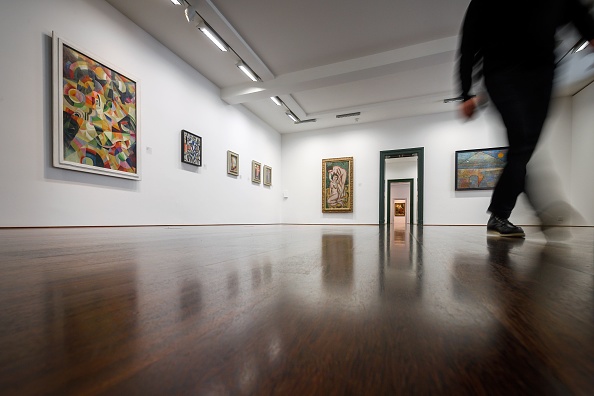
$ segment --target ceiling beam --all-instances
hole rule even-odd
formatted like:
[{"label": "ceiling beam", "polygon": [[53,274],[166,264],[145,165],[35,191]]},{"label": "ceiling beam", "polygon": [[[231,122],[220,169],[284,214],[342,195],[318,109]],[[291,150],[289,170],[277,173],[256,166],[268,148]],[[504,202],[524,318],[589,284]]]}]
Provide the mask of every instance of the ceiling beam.
[{"label": "ceiling beam", "polygon": [[450,62],[454,59],[458,43],[458,36],[453,36],[358,58],[303,70],[278,76],[272,80],[243,84],[236,86],[221,89],[221,99],[230,104],[238,104],[265,99],[271,96],[287,95],[296,92],[338,85],[356,81],[384,76],[440,63]]}]

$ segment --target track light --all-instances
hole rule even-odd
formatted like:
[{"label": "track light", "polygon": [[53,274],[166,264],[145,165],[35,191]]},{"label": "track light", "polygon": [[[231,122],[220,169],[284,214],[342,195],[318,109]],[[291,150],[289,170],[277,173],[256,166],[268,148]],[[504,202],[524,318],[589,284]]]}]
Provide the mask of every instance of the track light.
[{"label": "track light", "polygon": [[587,40],[583,40],[582,42],[578,42],[574,48],[574,53],[580,52],[581,51],[587,47],[589,43]]},{"label": "track light", "polygon": [[286,112],[287,117],[288,117],[295,123],[299,123],[299,119],[291,112],[290,111]]},{"label": "track light", "polygon": [[462,102],[464,101],[463,97],[459,96],[460,97],[447,98],[443,100],[443,103],[455,103]]},{"label": "track light", "polygon": [[180,5],[183,3],[179,0],[171,0],[171,2],[175,5]]},{"label": "track light", "polygon": [[221,38],[208,26],[206,24],[204,21],[200,21],[200,22],[197,27],[204,34],[222,51],[225,52],[229,51],[227,46]]},{"label": "track light", "polygon": [[278,106],[282,106],[282,103],[278,97],[274,96],[269,98]]},{"label": "track light", "polygon": [[195,20],[197,16],[196,9],[194,6],[189,5],[185,10],[185,15],[188,22],[191,22]]},{"label": "track light", "polygon": [[257,77],[247,65],[240,61],[236,66],[253,81],[255,82],[259,80],[258,79]]}]

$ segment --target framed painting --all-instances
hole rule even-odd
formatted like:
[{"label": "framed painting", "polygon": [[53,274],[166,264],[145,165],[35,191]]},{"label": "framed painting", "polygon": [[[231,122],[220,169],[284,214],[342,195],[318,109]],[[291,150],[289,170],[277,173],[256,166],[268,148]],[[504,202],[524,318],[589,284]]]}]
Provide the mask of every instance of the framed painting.
[{"label": "framed painting", "polygon": [[231,175],[238,176],[239,174],[239,156],[238,154],[231,151],[227,151],[227,173]]},{"label": "framed painting", "polygon": [[272,176],[272,169],[270,166],[264,165],[263,170],[264,175],[263,178],[263,184],[266,186],[271,186]]},{"label": "framed painting", "polygon": [[401,203],[395,202],[394,213],[395,216],[405,216],[406,214],[406,203],[402,202]]},{"label": "framed painting", "polygon": [[455,191],[472,190],[490,190],[494,188],[500,176],[507,161],[507,157],[508,147],[497,147],[493,148],[455,151]]},{"label": "framed painting", "polygon": [[185,130],[181,130],[181,158],[182,162],[199,167],[202,166],[202,138]]},{"label": "framed painting", "polygon": [[353,212],[353,157],[341,157],[343,158],[322,159],[322,212],[326,213],[337,212]]},{"label": "framed painting", "polygon": [[252,182],[258,184],[260,184],[261,180],[261,165],[260,163],[256,161],[252,161]]},{"label": "framed painting", "polygon": [[139,91],[138,80],[94,56],[59,37],[54,32],[53,37],[54,128],[53,163],[55,167],[116,177],[140,180],[139,165],[139,154],[138,97]]}]

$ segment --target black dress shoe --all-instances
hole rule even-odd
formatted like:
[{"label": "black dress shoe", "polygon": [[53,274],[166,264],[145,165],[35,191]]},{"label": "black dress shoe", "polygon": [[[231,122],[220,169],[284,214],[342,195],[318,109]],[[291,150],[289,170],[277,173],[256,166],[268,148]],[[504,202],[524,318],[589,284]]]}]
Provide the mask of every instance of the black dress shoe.
[{"label": "black dress shoe", "polygon": [[498,236],[507,237],[524,238],[525,234],[522,228],[514,225],[509,220],[500,218],[496,216],[491,215],[487,225],[487,233],[490,235],[494,235]]}]

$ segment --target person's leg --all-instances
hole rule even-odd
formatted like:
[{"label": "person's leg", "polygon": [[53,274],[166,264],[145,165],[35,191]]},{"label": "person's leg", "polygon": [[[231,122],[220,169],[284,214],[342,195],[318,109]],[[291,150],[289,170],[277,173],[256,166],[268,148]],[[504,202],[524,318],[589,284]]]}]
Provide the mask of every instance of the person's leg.
[{"label": "person's leg", "polygon": [[492,101],[500,113],[507,132],[509,147],[507,162],[494,191],[488,211],[501,219],[508,219],[516,203],[519,194],[525,191],[526,167],[537,145],[548,111],[551,93],[552,79],[552,70],[544,70],[508,75],[500,75],[487,79],[487,87]]}]

